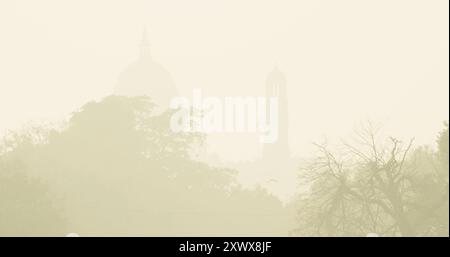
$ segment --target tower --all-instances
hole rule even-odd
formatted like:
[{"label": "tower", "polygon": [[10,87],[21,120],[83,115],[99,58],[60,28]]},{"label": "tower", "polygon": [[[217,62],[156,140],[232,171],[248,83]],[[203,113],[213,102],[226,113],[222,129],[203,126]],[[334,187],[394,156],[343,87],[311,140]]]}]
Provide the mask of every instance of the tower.
[{"label": "tower", "polygon": [[[286,78],[282,72],[276,67],[269,74],[266,81],[266,98],[268,99],[271,97],[278,97],[279,110],[278,117],[279,115],[278,126],[278,138],[277,142],[264,144],[263,149],[263,159],[269,161],[275,161],[275,162],[287,160],[290,156],[288,141],[288,123],[289,119],[288,112],[288,103],[286,83]],[[268,110],[265,115],[269,115]]]}]

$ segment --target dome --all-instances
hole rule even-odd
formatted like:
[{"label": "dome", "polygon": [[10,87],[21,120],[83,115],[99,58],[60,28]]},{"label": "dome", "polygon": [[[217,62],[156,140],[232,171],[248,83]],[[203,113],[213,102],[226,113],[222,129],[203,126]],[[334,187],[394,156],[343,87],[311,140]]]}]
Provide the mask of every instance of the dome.
[{"label": "dome", "polygon": [[177,95],[177,91],[170,74],[164,67],[149,58],[142,58],[131,64],[120,74],[116,88],[115,93],[119,95],[130,96],[149,96],[156,105],[165,108],[169,108],[170,100]]},{"label": "dome", "polygon": [[140,55],[137,61],[132,63],[119,75],[118,82],[115,88],[115,94],[126,96],[146,96],[150,97],[153,103],[164,110],[168,108],[172,98],[178,95],[177,91],[170,73],[161,65],[153,60],[150,54],[146,31],[145,30],[141,44]]}]

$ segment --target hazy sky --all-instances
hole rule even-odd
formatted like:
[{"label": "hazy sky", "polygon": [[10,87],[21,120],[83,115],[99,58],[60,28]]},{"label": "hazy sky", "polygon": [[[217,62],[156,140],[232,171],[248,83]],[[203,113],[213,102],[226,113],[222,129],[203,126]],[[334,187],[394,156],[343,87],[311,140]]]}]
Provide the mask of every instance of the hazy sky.
[{"label": "hazy sky", "polygon": [[[170,71],[180,92],[190,96],[192,88],[201,87],[207,95],[262,95],[266,77],[276,64],[286,75],[288,82],[290,117],[290,144],[295,155],[303,155],[311,151],[310,143],[326,136],[332,138],[347,137],[361,120],[371,119],[384,124],[388,132],[401,137],[415,136],[418,143],[433,143],[443,121],[448,119],[448,61],[448,34],[449,2],[445,0],[381,0],[375,1],[351,0],[305,1],[261,0],[245,1],[183,0],[149,1],[77,0],[0,0],[0,131],[10,128],[16,128],[28,121],[50,121],[60,119],[86,102],[112,93],[120,71],[136,58],[143,26],[147,25],[154,58]],[[215,136],[209,149],[227,159],[250,158],[256,156],[257,136]]]}]

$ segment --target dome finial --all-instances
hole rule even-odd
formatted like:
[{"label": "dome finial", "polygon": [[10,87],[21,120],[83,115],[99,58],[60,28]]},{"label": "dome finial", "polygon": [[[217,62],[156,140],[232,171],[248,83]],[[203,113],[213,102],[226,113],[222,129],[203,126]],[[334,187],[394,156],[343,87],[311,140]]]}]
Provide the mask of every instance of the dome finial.
[{"label": "dome finial", "polygon": [[148,45],[149,43],[148,37],[147,26],[145,25],[144,24],[142,38],[141,43],[142,47],[144,45]]},{"label": "dome finial", "polygon": [[274,62],[273,71],[271,72],[277,73],[281,73],[280,69],[279,68],[278,61],[275,60]]},{"label": "dome finial", "polygon": [[147,26],[144,25],[142,37],[140,47],[140,56],[141,58],[150,57],[150,46],[148,38]]}]

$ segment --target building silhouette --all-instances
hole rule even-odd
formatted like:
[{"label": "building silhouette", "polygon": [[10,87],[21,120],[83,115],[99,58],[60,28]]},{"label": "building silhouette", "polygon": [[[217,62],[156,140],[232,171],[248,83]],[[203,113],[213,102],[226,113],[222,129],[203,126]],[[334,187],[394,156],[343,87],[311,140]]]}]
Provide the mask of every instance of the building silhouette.
[{"label": "building silhouette", "polygon": [[132,63],[119,75],[118,82],[115,88],[115,95],[132,96],[147,96],[151,98],[152,102],[156,104],[160,110],[164,110],[168,108],[173,97],[178,95],[176,87],[170,74],[166,69],[152,58],[148,37],[146,28],[144,30],[137,60]]},{"label": "building silhouette", "polygon": [[[262,156],[263,160],[273,162],[277,162],[287,160],[290,156],[288,136],[288,120],[289,122],[288,103],[287,90],[286,85],[287,83],[285,75],[276,67],[269,74],[266,80],[266,99],[269,99],[271,97],[278,97],[279,108],[278,133],[278,140],[273,143],[267,143],[263,145]],[[268,119],[270,118],[269,111],[267,110],[266,114]]]}]

